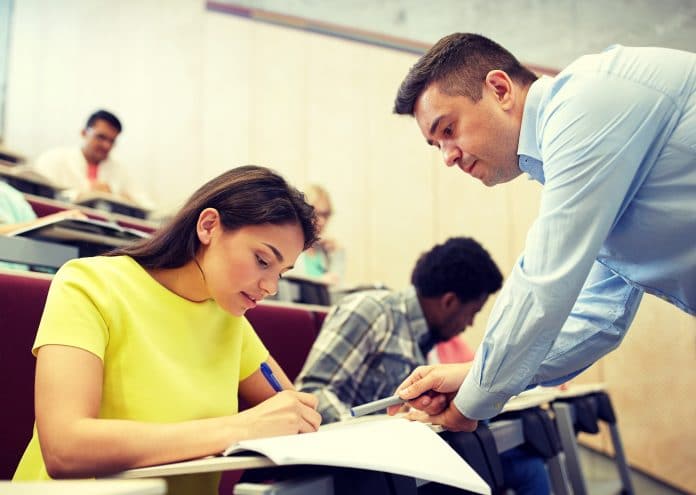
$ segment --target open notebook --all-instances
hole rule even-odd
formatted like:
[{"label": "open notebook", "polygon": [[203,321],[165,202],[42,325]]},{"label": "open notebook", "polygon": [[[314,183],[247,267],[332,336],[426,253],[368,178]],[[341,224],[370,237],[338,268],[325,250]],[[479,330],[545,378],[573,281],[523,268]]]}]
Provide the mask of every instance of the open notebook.
[{"label": "open notebook", "polygon": [[121,246],[145,237],[150,237],[147,233],[137,230],[123,227],[115,223],[91,219],[57,218],[40,218],[29,226],[7,233],[11,236],[21,236],[38,239],[46,239],[58,241],[78,241],[89,242],[109,246]]},{"label": "open notebook", "polygon": [[451,447],[424,423],[412,422],[401,418],[382,417],[369,421],[349,421],[327,425],[312,433],[248,440],[233,445],[224,451],[223,456],[245,451],[253,451],[264,455],[278,465],[307,464],[357,468],[410,476],[453,486],[481,494],[490,494],[490,489],[484,481]]}]

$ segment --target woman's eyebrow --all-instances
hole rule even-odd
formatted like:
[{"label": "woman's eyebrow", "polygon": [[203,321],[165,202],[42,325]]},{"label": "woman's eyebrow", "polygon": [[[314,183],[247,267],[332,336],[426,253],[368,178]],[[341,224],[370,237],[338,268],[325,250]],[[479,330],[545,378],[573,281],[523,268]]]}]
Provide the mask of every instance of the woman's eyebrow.
[{"label": "woman's eyebrow", "polygon": [[279,262],[283,262],[284,258],[280,251],[274,246],[270,244],[266,243],[262,243],[266,246],[273,252],[278,261]]}]

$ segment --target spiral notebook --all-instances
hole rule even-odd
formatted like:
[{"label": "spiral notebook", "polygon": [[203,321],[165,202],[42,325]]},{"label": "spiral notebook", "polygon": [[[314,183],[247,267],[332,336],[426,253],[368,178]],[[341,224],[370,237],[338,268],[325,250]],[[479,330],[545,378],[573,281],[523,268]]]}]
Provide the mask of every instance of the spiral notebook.
[{"label": "spiral notebook", "polygon": [[382,417],[369,421],[354,420],[327,425],[312,433],[247,440],[233,445],[224,451],[225,456],[247,451],[257,452],[269,458],[277,465],[308,464],[355,468],[379,471],[408,476],[449,485],[481,494],[491,494],[490,488],[480,476],[436,433],[426,424],[393,417]]}]

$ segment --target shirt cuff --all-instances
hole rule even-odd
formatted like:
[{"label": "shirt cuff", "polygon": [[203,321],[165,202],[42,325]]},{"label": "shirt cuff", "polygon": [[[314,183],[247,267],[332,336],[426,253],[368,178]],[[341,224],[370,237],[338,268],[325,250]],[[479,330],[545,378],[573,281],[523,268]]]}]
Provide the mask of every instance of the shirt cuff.
[{"label": "shirt cuff", "polygon": [[481,420],[488,419],[497,415],[511,396],[508,392],[491,392],[481,389],[475,382],[471,373],[465,379],[457,394],[454,399],[454,405],[464,416],[470,419]]}]

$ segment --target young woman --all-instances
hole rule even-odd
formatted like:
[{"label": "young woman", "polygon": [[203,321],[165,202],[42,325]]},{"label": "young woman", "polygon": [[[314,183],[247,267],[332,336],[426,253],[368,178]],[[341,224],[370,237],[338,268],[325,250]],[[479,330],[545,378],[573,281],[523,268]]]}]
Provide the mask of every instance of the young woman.
[{"label": "young woman", "polygon": [[[293,272],[318,278],[329,285],[338,286],[342,284],[345,268],[345,251],[337,244],[334,239],[322,237],[317,242],[300,255],[297,261],[295,270]],[[333,212],[332,203],[328,191],[323,187],[312,183],[305,190],[307,201],[314,207],[316,218],[316,225],[317,235],[321,236]]]},{"label": "young woman", "polygon": [[[183,460],[219,453],[232,443],[249,438],[315,431],[321,421],[313,395],[295,392],[291,383],[259,340],[243,314],[266,296],[276,292],[279,277],[292,266],[299,254],[316,240],[313,210],[301,194],[277,174],[263,167],[247,166],[230,170],[199,188],[172,221],[149,238],[101,257],[76,259],[63,266],[53,279],[33,350],[37,358],[36,383],[36,429],[15,474],[15,480],[92,477],[131,468]],[[168,493],[217,493],[218,475],[206,474],[172,477]],[[286,390],[276,394],[258,368],[266,360]],[[255,407],[237,414],[237,394]]]}]

